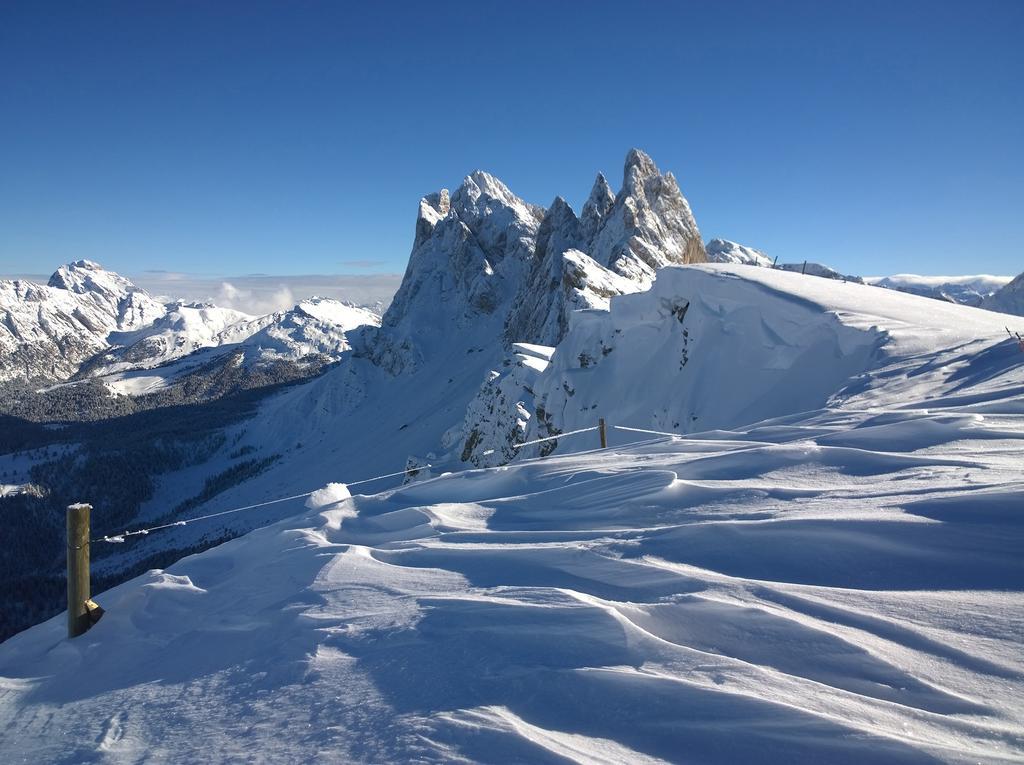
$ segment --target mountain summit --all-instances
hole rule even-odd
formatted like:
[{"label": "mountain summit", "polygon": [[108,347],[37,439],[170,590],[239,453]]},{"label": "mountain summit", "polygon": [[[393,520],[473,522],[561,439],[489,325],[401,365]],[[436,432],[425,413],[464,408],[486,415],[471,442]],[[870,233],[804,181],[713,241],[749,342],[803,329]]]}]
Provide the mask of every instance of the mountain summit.
[{"label": "mountain summit", "polygon": [[634,148],[626,156],[621,190],[614,195],[604,175],[599,173],[579,217],[562,197],[557,197],[547,209],[522,201],[494,176],[480,170],[470,174],[452,195],[445,188],[420,200],[413,250],[403,282],[383,323],[422,348],[436,340],[450,341],[453,327],[494,336],[499,325],[507,348],[513,342],[556,344],[565,333],[571,310],[606,306],[608,296],[649,288],[657,269],[666,265],[705,262],[706,256],[696,221],[672,173],[661,174],[650,156]]}]

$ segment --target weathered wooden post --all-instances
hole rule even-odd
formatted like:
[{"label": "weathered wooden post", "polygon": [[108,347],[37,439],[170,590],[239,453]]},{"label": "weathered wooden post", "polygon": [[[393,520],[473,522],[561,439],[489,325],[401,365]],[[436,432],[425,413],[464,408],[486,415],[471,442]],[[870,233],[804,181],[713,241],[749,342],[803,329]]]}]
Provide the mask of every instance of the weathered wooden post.
[{"label": "weathered wooden post", "polygon": [[602,449],[607,448],[606,425],[604,418],[599,418],[599,425],[600,443]]},{"label": "weathered wooden post", "polygon": [[91,600],[90,583],[90,520],[91,504],[75,504],[67,507],[67,569],[68,637],[73,638],[85,633],[102,615],[102,609]]}]

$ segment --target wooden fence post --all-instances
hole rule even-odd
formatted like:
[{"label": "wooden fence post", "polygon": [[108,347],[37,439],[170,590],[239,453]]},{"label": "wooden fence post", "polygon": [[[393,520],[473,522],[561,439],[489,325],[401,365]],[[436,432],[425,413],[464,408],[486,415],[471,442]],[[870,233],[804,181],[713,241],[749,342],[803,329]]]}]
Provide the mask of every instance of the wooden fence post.
[{"label": "wooden fence post", "polygon": [[606,426],[604,418],[599,418],[599,423],[600,443],[602,449],[607,448]]},{"label": "wooden fence post", "polygon": [[102,609],[91,600],[90,583],[90,520],[91,504],[75,504],[67,507],[67,569],[68,637],[73,638],[85,633],[102,615]]}]

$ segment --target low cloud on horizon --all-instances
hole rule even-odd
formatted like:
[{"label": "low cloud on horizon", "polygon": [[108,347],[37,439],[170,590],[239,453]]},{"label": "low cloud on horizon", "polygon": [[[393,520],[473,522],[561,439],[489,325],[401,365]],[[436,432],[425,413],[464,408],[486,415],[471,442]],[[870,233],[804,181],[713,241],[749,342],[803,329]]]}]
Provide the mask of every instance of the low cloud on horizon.
[{"label": "low cloud on horizon", "polygon": [[245,275],[216,278],[174,273],[157,273],[151,272],[132,276],[132,281],[152,294],[166,300],[211,301],[220,306],[259,315],[290,308],[300,301],[313,296],[328,297],[368,306],[389,304],[401,281],[400,274],[267,276],[263,275]]},{"label": "low cloud on horizon", "polygon": [[[178,300],[193,302],[211,301],[221,307],[230,308],[254,315],[260,315],[291,308],[301,300],[314,296],[333,298],[362,305],[387,307],[399,286],[402,278],[400,274],[334,275],[300,275],[286,276],[246,275],[215,277],[167,271],[148,271],[142,273],[126,275],[131,281],[158,299],[167,302]],[[22,278],[45,285],[50,276],[18,274],[3,278]]]}]

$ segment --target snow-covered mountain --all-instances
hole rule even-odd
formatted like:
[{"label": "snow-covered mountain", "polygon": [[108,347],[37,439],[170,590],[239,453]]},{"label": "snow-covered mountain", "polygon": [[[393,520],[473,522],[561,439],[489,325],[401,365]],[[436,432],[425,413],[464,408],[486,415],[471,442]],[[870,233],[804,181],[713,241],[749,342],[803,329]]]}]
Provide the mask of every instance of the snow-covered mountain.
[{"label": "snow-covered mountain", "polygon": [[311,356],[323,356],[334,360],[351,348],[348,336],[356,328],[380,326],[381,317],[369,309],[329,298],[314,297],[303,301],[288,311],[278,312],[256,320],[232,326],[217,336],[217,345],[229,344],[244,336],[240,344],[245,353],[245,363],[251,365],[263,362],[284,360],[298,362]]},{"label": "snow-covered mountain", "polygon": [[65,379],[74,374],[82,363],[108,346],[108,337],[114,332],[132,332],[164,317],[166,308],[128,280],[85,259],[60,267],[45,286],[21,280],[0,280],[0,382],[16,379],[55,380]]},{"label": "snow-covered mountain", "polygon": [[[577,312],[558,348],[513,347],[522,364],[489,400],[512,402],[517,387],[532,387],[550,425],[542,427],[527,407],[475,413],[520,436],[610,421],[610,449],[598,450],[594,432],[558,438],[552,456],[441,476],[377,494],[356,495],[327,481],[365,477],[382,445],[403,446],[445,399],[461,368],[438,381],[407,369],[391,377],[390,415],[368,389],[359,410],[340,417],[363,373],[347,365],[281,396],[295,424],[315,422],[330,433],[313,447],[287,447],[296,433],[275,425],[282,468],[219,495],[206,512],[318,488],[303,510],[301,498],[156,532],[113,547],[122,559],[152,552],[160,539],[191,543],[280,519],[267,527],[95,595],[107,614],[86,636],[67,642],[63,614],[0,645],[0,719],[8,758],[16,762],[246,759],[254,751],[274,761],[422,761],[997,763],[1024,759],[1024,571],[1019,452],[1024,436],[1024,354],[1006,337],[1001,314],[852,283],[741,265],[716,264],[663,268],[650,291],[611,298],[610,311]],[[615,426],[672,430],[666,437],[616,430]],[[107,555],[95,565],[106,572],[116,559]],[[417,369],[440,372],[424,358]]]},{"label": "snow-covered mountain", "polygon": [[208,375],[212,364],[241,362],[245,368],[285,363],[301,365],[312,359],[331,362],[351,347],[346,335],[359,326],[378,326],[381,318],[370,310],[336,300],[316,297],[305,300],[290,310],[257,317],[208,303],[161,303],[123,277],[90,261],[79,261],[59,268],[45,286],[19,280],[0,282],[0,381],[44,383],[99,380],[116,393],[140,394],[168,388],[200,369]]},{"label": "snow-covered mountain", "polygon": [[873,285],[956,303],[973,306],[981,306],[985,300],[991,296],[1010,281],[1010,277],[983,275],[945,276],[925,276],[913,274],[897,274],[892,276],[876,277],[868,277],[865,281]]},{"label": "snow-covered mountain", "polygon": [[107,339],[112,348],[101,356],[92,360],[89,371],[93,374],[102,374],[130,369],[146,369],[162,365],[198,350],[223,344],[225,329],[253,321],[255,317],[232,309],[221,308],[208,303],[173,303],[167,305],[165,314],[149,325],[129,333],[112,333]]},{"label": "snow-covered mountain", "polygon": [[989,310],[1024,316],[1024,272],[1005,284],[997,291],[985,298],[981,305]]}]

